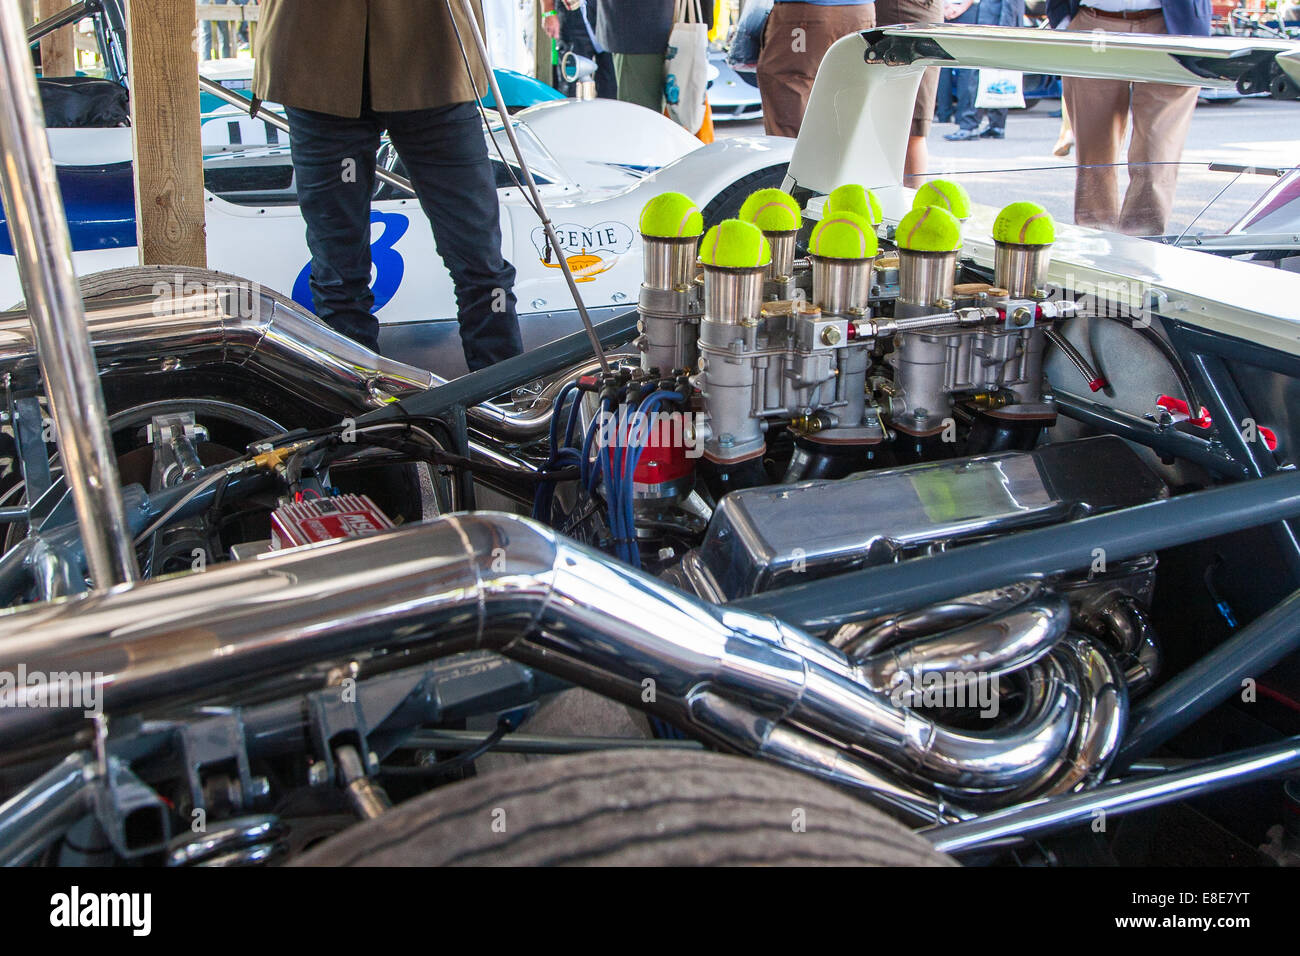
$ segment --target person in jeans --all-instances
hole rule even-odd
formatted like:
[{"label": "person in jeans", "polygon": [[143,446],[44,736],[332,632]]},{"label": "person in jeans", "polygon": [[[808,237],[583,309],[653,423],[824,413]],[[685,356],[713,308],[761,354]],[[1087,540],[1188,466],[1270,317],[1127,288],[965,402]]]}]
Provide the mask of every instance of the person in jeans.
[{"label": "person in jeans", "polygon": [[764,31],[763,45],[757,65],[757,78],[763,106],[765,128],[768,135],[798,137],[816,74],[830,46],[845,35],[874,28],[876,21],[876,4],[857,0],[776,0]]},{"label": "person in jeans", "polygon": [[[1135,235],[1159,235],[1165,232],[1173,205],[1178,168],[1199,91],[1192,86],[1065,77],[1063,81],[1065,109],[1073,126],[1079,166],[1076,174],[1075,219],[1078,224]],[[1208,36],[1210,28],[1210,4],[1204,0],[1048,0],[1048,16],[1054,28],[1066,25],[1070,31]],[[1121,202],[1117,163],[1131,117],[1132,135],[1128,150],[1129,184]]]},{"label": "person in jeans", "polygon": [[640,105],[658,112],[663,110],[665,56],[674,16],[675,0],[599,0],[596,26],[598,43],[613,54],[619,99]]},{"label": "person in jeans", "polygon": [[[316,313],[330,327],[377,351],[379,324],[372,314],[370,214],[378,146],[385,129],[406,167],[423,210],[431,222],[436,247],[454,281],[463,351],[470,371],[485,367],[522,352],[513,288],[516,270],[503,258],[498,196],[476,101],[487,82],[458,2],[453,6],[475,75],[467,76],[446,5],[418,0],[335,0],[326,16],[312,0],[262,0],[254,83],[255,98],[285,104],[298,194],[312,256],[310,286]],[[419,268],[406,270],[418,280]]]},{"label": "person in jeans", "polygon": [[[595,76],[596,94],[598,98],[617,99],[617,83],[613,55],[597,44],[595,25],[599,20],[595,0],[541,0],[543,30],[557,45],[557,52],[561,58],[569,51],[593,61],[598,65]],[[576,84],[563,81],[558,63],[553,69],[553,86],[567,96],[574,96]]]},{"label": "person in jeans", "polygon": [[[944,136],[946,140],[955,141],[985,138],[1004,139],[1008,112],[1006,108],[994,109],[980,109],[975,106],[979,83],[979,70],[960,69],[955,71],[958,104],[956,114],[957,130]],[[957,0],[946,7],[945,18],[952,22],[1009,27],[1020,27],[1024,22],[1024,0]],[[981,117],[987,118],[987,126],[980,131]]]},{"label": "person in jeans", "polygon": [[[233,57],[237,55],[237,46],[233,41],[234,33],[230,21],[203,20],[200,25],[203,56],[205,60]],[[208,0],[209,3],[224,5],[230,0]]]}]

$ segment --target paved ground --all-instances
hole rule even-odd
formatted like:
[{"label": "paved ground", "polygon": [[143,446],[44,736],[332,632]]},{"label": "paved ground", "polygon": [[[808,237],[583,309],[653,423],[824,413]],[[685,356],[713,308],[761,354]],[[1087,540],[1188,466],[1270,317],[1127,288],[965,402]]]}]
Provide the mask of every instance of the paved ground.
[{"label": "paved ground", "polygon": [[[1187,145],[1171,231],[1180,231],[1196,218],[1192,232],[1219,232],[1235,221],[1272,180],[1258,175],[1236,176],[1206,169],[1209,161],[1281,166],[1300,164],[1300,101],[1245,99],[1232,102],[1198,105]],[[1027,111],[1013,111],[1008,120],[1006,140],[945,141],[942,135],[957,128],[951,124],[934,124],[930,140],[932,170],[957,175],[978,202],[994,206],[1028,198],[1042,203],[1055,215],[1067,221],[1072,218],[1074,156],[1061,159],[1051,156],[1061,122],[1048,114],[1059,108],[1059,101],[1048,100]],[[723,136],[762,133],[761,122],[717,126]],[[1214,199],[1211,209],[1201,210]]]}]

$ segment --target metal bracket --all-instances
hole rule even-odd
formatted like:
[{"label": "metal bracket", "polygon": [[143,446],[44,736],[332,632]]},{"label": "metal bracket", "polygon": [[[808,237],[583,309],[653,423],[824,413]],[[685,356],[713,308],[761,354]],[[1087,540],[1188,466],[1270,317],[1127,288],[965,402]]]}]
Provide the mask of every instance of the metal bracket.
[{"label": "metal bracket", "polygon": [[238,708],[226,713],[213,715],[206,719],[179,725],[176,732],[176,744],[184,765],[184,771],[192,807],[196,809],[207,809],[207,802],[203,787],[204,772],[217,766],[235,764],[238,792],[232,801],[236,812],[242,811],[252,797],[259,795],[253,784],[246,746],[243,719]]}]

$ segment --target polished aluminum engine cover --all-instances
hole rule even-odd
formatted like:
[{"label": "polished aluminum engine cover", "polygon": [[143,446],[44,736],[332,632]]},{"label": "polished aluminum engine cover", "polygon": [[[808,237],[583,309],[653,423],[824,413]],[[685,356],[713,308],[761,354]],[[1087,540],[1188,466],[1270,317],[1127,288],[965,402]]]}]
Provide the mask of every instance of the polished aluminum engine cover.
[{"label": "polished aluminum engine cover", "polygon": [[1041,447],[1033,452],[1007,452],[864,473],[844,479],[747,489],[730,493],[718,505],[701,548],[687,554],[675,577],[702,596],[715,600],[728,600],[861,567],[882,564],[960,542],[1027,527],[1052,524],[1167,497],[1168,489],[1129,445],[1117,437],[1103,436]]}]

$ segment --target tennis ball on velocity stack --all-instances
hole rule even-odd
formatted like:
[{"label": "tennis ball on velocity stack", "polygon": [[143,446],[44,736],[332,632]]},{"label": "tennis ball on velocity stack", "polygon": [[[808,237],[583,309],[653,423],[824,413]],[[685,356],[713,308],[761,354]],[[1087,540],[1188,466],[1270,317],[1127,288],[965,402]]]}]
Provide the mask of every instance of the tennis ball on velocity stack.
[{"label": "tennis ball on velocity stack", "polygon": [[809,251],[811,255],[823,258],[862,260],[875,258],[878,251],[878,241],[872,224],[864,217],[852,212],[837,212],[829,214],[814,228],[809,241]]},{"label": "tennis ball on velocity stack", "polygon": [[755,225],[736,219],[728,219],[710,229],[701,241],[699,257],[705,265],[717,268],[748,269],[766,267],[771,261],[770,245],[760,229]]},{"label": "tennis ball on velocity stack", "polygon": [[640,219],[640,232],[645,236],[656,238],[683,238],[700,236],[704,230],[703,218],[697,204],[689,197],[679,192],[668,192],[655,197],[644,206]]},{"label": "tennis ball on velocity stack", "polygon": [[895,233],[895,239],[900,249],[916,252],[927,252],[950,253],[962,247],[961,224],[952,213],[939,206],[921,206],[907,213],[899,223]]},{"label": "tennis ball on velocity stack", "polygon": [[824,208],[825,215],[849,212],[868,220],[872,225],[878,225],[882,220],[882,212],[879,202],[872,192],[859,184],[845,184],[832,191],[827,198]]},{"label": "tennis ball on velocity stack", "polygon": [[953,181],[937,179],[928,182],[918,189],[914,198],[913,210],[926,206],[935,206],[944,209],[960,220],[966,220],[971,215],[971,204],[969,196],[963,187]]},{"label": "tennis ball on velocity stack", "polygon": [[794,198],[784,191],[776,188],[769,188],[755,192],[749,196],[741,207],[738,219],[756,226],[764,233],[786,233],[798,231],[802,224],[801,210]]},{"label": "tennis ball on velocity stack", "polygon": [[1034,246],[1042,246],[1051,245],[1055,240],[1055,225],[1053,217],[1039,204],[1027,201],[1011,203],[998,214],[993,227],[993,237],[996,242],[1019,245]]}]

